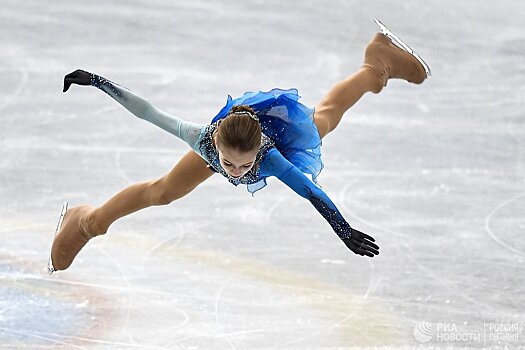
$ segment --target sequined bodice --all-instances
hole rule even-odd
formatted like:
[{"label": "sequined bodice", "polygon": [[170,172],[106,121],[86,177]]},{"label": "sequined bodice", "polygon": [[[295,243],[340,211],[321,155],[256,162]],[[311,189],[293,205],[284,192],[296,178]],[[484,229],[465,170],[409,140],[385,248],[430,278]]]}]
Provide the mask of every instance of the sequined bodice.
[{"label": "sequined bodice", "polygon": [[217,128],[219,121],[206,126],[205,132],[199,146],[200,152],[204,157],[208,164],[208,165],[227,178],[229,182],[237,186],[239,184],[251,184],[260,181],[260,162],[271,148],[275,145],[273,140],[263,133],[262,136],[261,146],[256,156],[255,163],[253,167],[244,175],[238,178],[231,177],[224,169],[220,163],[218,152],[214,145],[212,137],[214,132]]}]

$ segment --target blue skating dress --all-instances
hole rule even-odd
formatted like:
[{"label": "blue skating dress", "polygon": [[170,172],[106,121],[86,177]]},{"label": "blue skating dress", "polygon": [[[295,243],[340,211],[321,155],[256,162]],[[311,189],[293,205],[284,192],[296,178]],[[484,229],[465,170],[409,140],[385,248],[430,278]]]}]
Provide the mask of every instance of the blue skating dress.
[{"label": "blue skating dress", "polygon": [[[211,124],[203,125],[182,119],[167,113],[155,107],[148,101],[113,82],[91,72],[91,84],[105,92],[137,117],[148,121],[167,131],[186,142],[191,148],[205,160],[209,168],[223,175],[234,185],[246,184],[248,191],[252,193],[266,186],[266,178],[272,176],[276,177],[303,198],[307,199],[326,220],[341,239],[350,238],[352,230],[335,205],[317,183],[316,179],[323,167],[320,149],[322,143],[313,120],[313,110],[298,102],[299,96],[296,89],[282,90],[277,88],[267,92],[248,92],[239,98],[233,99],[229,95],[226,104],[212,120]],[[255,165],[246,174],[239,178],[230,177],[220,164],[219,157],[212,140],[213,132],[227,115],[233,105],[248,105],[254,109],[260,121],[263,132],[261,146],[256,157]],[[312,180],[308,179],[305,174],[311,174]]]},{"label": "blue skating dress", "polygon": [[229,177],[220,164],[217,152],[211,142],[211,135],[220,121],[226,117],[233,106],[248,105],[254,110],[260,121],[263,137],[261,148],[256,158],[256,162],[263,158],[271,147],[275,147],[283,156],[304,173],[310,174],[313,182],[320,187],[317,178],[324,166],[321,159],[321,150],[322,142],[313,119],[314,110],[298,102],[299,97],[297,89],[282,90],[277,88],[267,92],[246,92],[243,96],[233,99],[229,95],[225,105],[213,119],[210,126],[203,137],[201,153],[204,153],[211,164],[210,169],[223,175],[234,185],[247,184],[247,190],[252,194],[266,186],[266,177],[262,177],[255,167],[240,178]]}]

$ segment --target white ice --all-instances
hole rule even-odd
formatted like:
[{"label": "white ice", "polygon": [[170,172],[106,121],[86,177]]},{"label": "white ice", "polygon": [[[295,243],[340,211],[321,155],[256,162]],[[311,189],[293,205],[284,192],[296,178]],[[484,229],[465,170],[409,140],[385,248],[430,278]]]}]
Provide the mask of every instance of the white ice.
[{"label": "white ice", "polygon": [[[90,1],[84,2],[3,0],[0,12],[0,349],[312,349],[469,347],[525,348],[525,103],[525,2],[515,1],[287,1]],[[224,104],[227,96],[274,88],[298,88],[304,104],[314,107],[330,87],[360,67],[366,45],[377,30],[372,18],[378,17],[428,62],[434,75],[421,86],[392,80],[380,95],[367,94],[348,112],[335,131],[322,140],[324,168],[318,180],[351,225],[375,237],[382,253],[371,260],[351,253],[311,205],[273,177],[253,199],[244,186],[235,187],[216,174],[186,197],[167,206],[148,208],[116,221],[106,235],[92,239],[68,270],[47,276],[46,263],[62,203],[99,205],[130,184],[157,178],[167,173],[190,147],[170,134],[135,117],[96,88],[75,86],[62,94],[62,76],[78,68],[98,73],[149,99],[155,106],[189,120],[207,124]],[[445,334],[473,334],[475,338],[446,341]]]}]

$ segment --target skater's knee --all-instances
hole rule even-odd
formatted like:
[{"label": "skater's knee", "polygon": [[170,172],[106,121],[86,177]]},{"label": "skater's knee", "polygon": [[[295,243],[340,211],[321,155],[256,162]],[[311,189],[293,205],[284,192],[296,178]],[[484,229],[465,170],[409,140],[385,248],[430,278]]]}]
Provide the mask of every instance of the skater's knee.
[{"label": "skater's knee", "polygon": [[150,184],[150,200],[152,205],[167,205],[180,198],[190,191],[185,191],[181,188],[176,188],[169,186],[167,182],[163,177],[158,180],[154,181]]},{"label": "skater's knee", "polygon": [[167,205],[177,199],[177,198],[173,196],[171,192],[167,191],[164,191],[157,196],[155,205]]},{"label": "skater's knee", "polygon": [[152,205],[167,205],[169,204],[176,199],[173,195],[168,189],[164,187],[159,184],[152,184],[153,189],[151,197],[151,201],[150,201]]}]

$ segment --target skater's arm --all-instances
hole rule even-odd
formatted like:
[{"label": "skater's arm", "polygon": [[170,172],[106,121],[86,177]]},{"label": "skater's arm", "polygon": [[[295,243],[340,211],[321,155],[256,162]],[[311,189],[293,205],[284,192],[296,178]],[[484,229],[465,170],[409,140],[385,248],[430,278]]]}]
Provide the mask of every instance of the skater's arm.
[{"label": "skater's arm", "polygon": [[80,70],[67,74],[64,80],[64,90],[66,92],[72,82],[81,85],[91,85],[96,87],[105,92],[137,117],[148,121],[158,126],[168,132],[180,138],[193,147],[203,125],[188,121],[183,120],[160,110],[154,106],[147,100],[137,95],[126,88],[115,83],[96,74]]},{"label": "skater's arm", "polygon": [[272,148],[266,156],[261,166],[264,175],[271,175],[275,176],[302,197],[310,201],[317,210],[328,222],[341,239],[348,238],[351,234],[351,230],[350,226],[342,216],[336,207],[324,191],[307,178],[297,167],[285,158],[276,148]]},{"label": "skater's arm", "polygon": [[261,165],[261,171],[263,176],[275,176],[298,194],[309,201],[316,209],[327,221],[336,233],[351,250],[358,254],[372,256],[378,253],[378,246],[370,242],[375,241],[372,237],[352,228],[343,217],[335,205],[321,188],[317,186],[309,179],[293,164],[289,161],[274,147],[268,152]]},{"label": "skater's arm", "polygon": [[140,118],[148,121],[158,126],[168,132],[182,139],[192,146],[195,142],[203,125],[183,120],[175,116],[169,114],[155,107],[147,100],[135,94],[126,88],[119,85],[96,74],[90,73],[91,77],[91,85],[96,87],[105,92],[136,116]]}]

